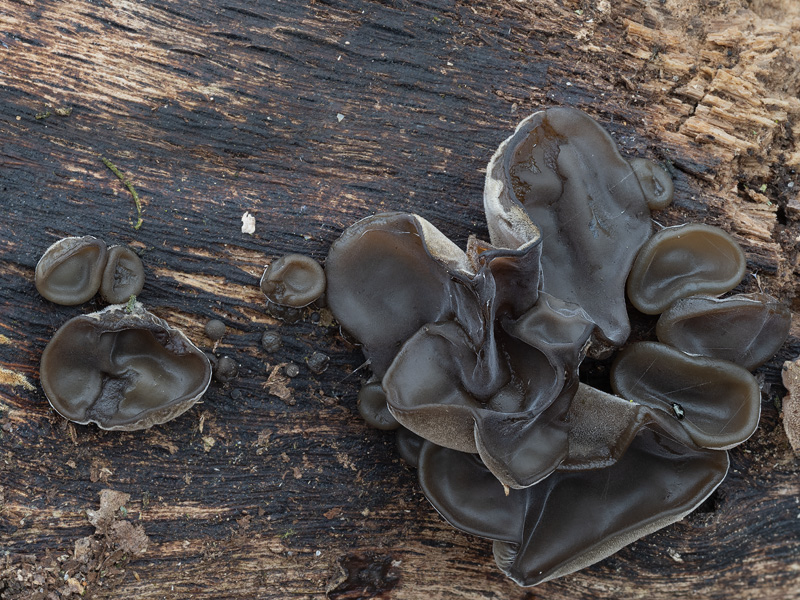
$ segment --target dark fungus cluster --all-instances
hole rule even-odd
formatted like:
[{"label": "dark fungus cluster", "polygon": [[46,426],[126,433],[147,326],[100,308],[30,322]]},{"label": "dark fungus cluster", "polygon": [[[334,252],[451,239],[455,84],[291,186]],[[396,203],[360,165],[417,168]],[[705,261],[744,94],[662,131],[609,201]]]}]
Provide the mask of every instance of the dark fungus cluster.
[{"label": "dark fungus cluster", "polygon": [[111,305],[100,311],[71,318],[55,334],[43,352],[40,369],[41,384],[52,407],[63,417],[81,424],[95,423],[102,429],[127,431],[147,428],[171,420],[186,411],[200,399],[209,385],[211,374],[209,360],[182,332],[146,310],[135,298],[144,285],[144,270],[139,256],[128,247],[116,246],[107,249],[103,241],[91,236],[65,238],[55,243],[44,253],[35,270],[35,285],[43,297],[58,304],[75,305],[89,300],[98,292]]},{"label": "dark fungus cluster", "polygon": [[[464,531],[493,540],[498,567],[520,585],[533,585],[579,570],[693,511],[722,481],[728,469],[728,449],[746,440],[758,425],[761,392],[750,371],[769,359],[788,336],[790,312],[765,293],[717,298],[739,284],[745,271],[745,256],[730,236],[718,229],[699,224],[664,229],[654,235],[650,211],[670,203],[672,182],[664,169],[646,159],[623,159],[610,135],[586,114],[572,108],[553,108],[531,115],[503,142],[488,166],[483,200],[491,242],[471,237],[464,252],[421,216],[398,213],[378,214],[355,223],[332,245],[326,264],[328,305],[345,331],[360,341],[376,378],[359,393],[360,411],[371,425],[385,429],[397,426],[400,454],[416,466],[424,494],[448,521]],[[607,357],[615,353],[609,394],[579,381],[578,370],[585,357]],[[656,341],[628,343],[630,332],[625,289],[632,305],[646,314],[660,314]]]}]

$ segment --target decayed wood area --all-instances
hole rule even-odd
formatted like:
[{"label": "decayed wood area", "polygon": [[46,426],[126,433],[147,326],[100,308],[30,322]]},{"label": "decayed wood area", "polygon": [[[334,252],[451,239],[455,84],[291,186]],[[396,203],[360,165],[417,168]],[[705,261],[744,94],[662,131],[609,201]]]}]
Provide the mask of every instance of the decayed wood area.
[{"label": "decayed wood area", "polygon": [[[299,324],[282,324],[266,315],[256,280],[271,256],[300,251],[324,260],[329,244],[355,219],[383,210],[413,211],[425,216],[463,246],[470,232],[486,237],[481,204],[484,168],[493,151],[522,117],[542,107],[568,103],[590,112],[612,132],[626,155],[651,157],[669,166],[676,184],[676,203],[656,217],[663,225],[702,220],[733,232],[747,253],[750,274],[737,291],[766,290],[797,309],[800,165],[800,5],[794,0],[548,0],[476,2],[373,0],[262,1],[0,0],[0,598],[324,598],[673,598],[800,599],[800,468],[781,426],[781,364],[800,353],[800,319],[780,354],[757,372],[763,383],[763,418],[757,435],[732,452],[732,470],[720,489],[697,513],[572,576],[524,591],[506,580],[494,567],[489,542],[456,532],[442,521],[418,490],[414,472],[397,457],[392,435],[368,429],[358,417],[355,400],[362,358],[321,311],[307,311]],[[222,318],[229,330],[216,351],[241,363],[240,376],[228,386],[212,385],[203,402],[176,420],[142,433],[109,433],[68,423],[52,413],[38,383],[38,360],[50,336],[66,319],[101,306],[58,307],[40,298],[33,287],[33,268],[44,249],[61,236],[89,234],[131,245],[141,252],[149,279],[140,298],[151,310],[184,329],[199,346],[211,347],[202,327],[210,317]],[[135,231],[136,210],[131,194],[100,159],[115,163],[141,196],[143,225]],[[283,347],[270,356],[258,344],[265,327],[281,332]],[[304,365],[314,350],[331,355],[331,368],[317,376]],[[247,210],[257,218],[255,235],[241,234],[241,215]],[[301,366],[299,377],[286,379],[276,367],[291,361]],[[130,496],[110,495],[99,518],[100,492],[107,488]]]}]

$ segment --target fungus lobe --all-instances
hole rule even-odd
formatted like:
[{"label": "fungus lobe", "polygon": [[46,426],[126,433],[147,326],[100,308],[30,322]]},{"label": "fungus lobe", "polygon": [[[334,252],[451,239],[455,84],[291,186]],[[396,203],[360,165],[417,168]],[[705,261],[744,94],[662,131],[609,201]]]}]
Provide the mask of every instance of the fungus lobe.
[{"label": "fungus lobe", "polygon": [[101,311],[73,318],[59,329],[46,347],[41,360],[40,373],[42,386],[52,407],[65,418],[83,424],[94,422],[102,429],[127,431],[147,428],[171,420],[189,409],[204,393],[210,383],[211,367],[207,358],[180,330],[174,328],[136,303],[130,311],[126,305],[112,305]]},{"label": "fungus lobe", "polygon": [[386,396],[379,382],[371,382],[363,386],[358,394],[358,409],[360,414],[367,424],[374,428],[382,430],[392,430],[397,429],[400,425],[388,409],[386,400]]},{"label": "fungus lobe", "polygon": [[655,234],[641,249],[632,267],[627,283],[627,294],[632,304],[640,311],[646,314],[657,314],[663,312],[676,300],[698,294],[718,295],[733,289],[741,280],[744,275],[746,264],[743,252],[731,236],[717,227],[697,223],[666,228]]},{"label": "fungus lobe", "polygon": [[131,248],[124,246],[113,246],[109,248],[108,257],[103,273],[99,291],[104,300],[111,304],[118,304],[126,302],[130,297],[138,295],[143,288],[145,280],[144,269],[140,258]]},{"label": "fungus lobe", "polygon": [[300,308],[312,303],[324,293],[326,284],[324,271],[319,263],[310,257],[298,254],[289,254],[275,260],[266,268],[260,282],[261,290],[270,301],[279,305]]},{"label": "fungus lobe", "polygon": [[[565,372],[576,370],[581,341],[568,361],[565,353],[537,347],[538,342],[526,339],[548,317],[545,310],[536,309],[534,318],[527,317],[538,299],[540,248],[536,230],[524,214],[516,231],[528,230],[520,247],[496,247],[471,237],[464,252],[432,225],[418,216],[390,213],[367,218],[350,227],[332,247],[326,265],[329,280],[328,303],[344,329],[361,341],[374,373],[382,378],[390,412],[403,426],[436,443],[462,451],[480,453],[497,477],[513,488],[532,484],[554,470],[566,449],[566,428],[564,419],[573,387],[564,385]],[[555,298],[549,312],[563,311],[562,319],[570,324],[580,311],[566,309]],[[588,330],[583,320],[576,331]]]},{"label": "fungus lobe", "polygon": [[791,311],[785,306],[766,293],[736,295],[723,299],[707,296],[693,296],[677,300],[659,318],[656,329],[659,341],[670,345],[688,354],[707,356],[727,360],[743,367],[748,370],[753,370],[774,356],[788,336],[791,325]]},{"label": "fungus lobe", "polygon": [[[535,113],[520,123],[514,134],[503,142],[489,163],[484,192],[484,203],[491,241],[496,244],[509,235],[508,230],[523,209],[542,234],[542,291],[582,307],[596,325],[600,336],[613,345],[621,345],[630,333],[623,293],[626,278],[638,250],[652,234],[649,203],[653,203],[654,190],[646,194],[638,177],[639,172],[658,173],[656,166],[648,171],[640,160],[635,169],[621,156],[613,139],[597,122],[581,111],[566,107],[556,107]],[[661,183],[655,205],[664,206],[671,200],[671,192]],[[659,174],[657,182],[666,179]]]},{"label": "fungus lobe", "polygon": [[635,540],[682,518],[705,500],[724,478],[729,465],[726,452],[688,448],[653,430],[644,427],[636,436],[620,459],[606,468],[556,472],[536,485],[524,489],[505,491],[496,479],[475,456],[446,449],[425,441],[419,459],[419,480],[425,495],[444,518],[459,529],[493,540],[495,559],[500,569],[521,586],[531,586],[579,570],[608,556]]},{"label": "fungus lobe", "polygon": [[68,237],[55,242],[47,249],[37,264],[35,271],[35,285],[40,294],[48,300],[61,305],[76,305],[87,301],[95,295],[100,287],[104,268],[107,260],[107,250],[105,242],[92,236]]},{"label": "fungus lobe", "polygon": [[[757,428],[760,412],[760,390],[754,377],[745,369],[727,361],[701,356],[689,356],[667,345],[656,342],[638,342],[625,348],[616,359],[611,372],[611,384],[617,394],[632,401],[664,411],[679,418],[696,445],[703,448],[728,449],[746,440]],[[680,406],[677,412],[674,407],[675,402]]]}]

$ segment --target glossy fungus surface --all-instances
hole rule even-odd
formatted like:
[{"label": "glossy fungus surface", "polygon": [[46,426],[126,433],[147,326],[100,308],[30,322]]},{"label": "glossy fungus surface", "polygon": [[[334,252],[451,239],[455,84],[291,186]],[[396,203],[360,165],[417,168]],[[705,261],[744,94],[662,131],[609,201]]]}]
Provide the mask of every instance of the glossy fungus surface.
[{"label": "glossy fungus surface", "polygon": [[791,325],[791,313],[788,307],[765,293],[736,295],[723,299],[707,296],[694,296],[678,300],[659,317],[656,332],[659,340],[689,354],[706,356],[730,361],[752,371],[774,356],[788,336]]},{"label": "glossy fungus surface", "polygon": [[290,254],[273,261],[266,269],[260,281],[261,290],[270,301],[279,305],[298,308],[306,306],[319,298],[325,291],[326,284],[324,271],[320,264],[310,257],[298,254]]},{"label": "glossy fungus surface", "polygon": [[[646,172],[651,176],[660,166],[647,170],[639,160],[636,171],[620,154],[612,137],[591,117],[573,108],[559,107],[535,113],[520,123],[515,133],[502,143],[488,165],[484,197],[491,242],[497,244],[507,236],[506,226],[522,208],[540,231],[543,239],[542,260],[542,290],[557,298],[580,305],[591,317],[602,337],[616,345],[623,343],[630,331],[623,294],[625,280],[638,250],[652,234],[649,204],[657,193],[659,207],[672,200],[665,183],[645,185],[651,191],[646,194],[636,174]],[[667,179],[659,175],[657,182]]]},{"label": "glossy fungus surface", "polygon": [[623,398],[673,414],[682,421],[683,426],[699,447],[721,449],[731,448],[747,439],[756,429],[760,413],[760,390],[754,377],[745,369],[727,361],[699,356],[689,356],[669,346],[656,342],[639,342],[625,348],[618,356],[612,368],[611,382],[615,392]]},{"label": "glossy fungus surface", "polygon": [[[443,290],[453,289],[462,297],[462,286],[452,282],[451,274],[467,273],[468,269],[464,253],[419,216],[397,213],[387,213],[366,218],[349,227],[331,247],[326,263],[328,286],[327,300],[331,310],[345,330],[359,341],[374,373],[382,377],[402,345],[424,324],[446,319],[452,315],[457,299],[452,302]],[[426,230],[436,231],[436,239],[430,248],[430,236],[425,235]]]},{"label": "glossy fungus surface", "polygon": [[721,229],[703,224],[689,224],[664,229],[656,234],[642,247],[631,270],[627,285],[627,293],[631,303],[644,314],[657,314],[663,312],[676,300],[693,295],[702,294],[718,295],[733,289],[743,278],[746,266],[744,254],[733,238]]},{"label": "glossy fungus surface", "polygon": [[108,252],[108,259],[102,274],[102,279],[99,291],[103,299],[110,304],[118,304],[127,302],[130,297],[138,295],[144,287],[145,275],[141,259],[131,248],[124,246],[112,246]]},{"label": "glossy fungus surface", "polygon": [[674,189],[673,183],[669,174],[665,170],[655,163],[647,159],[639,158],[635,158],[628,161],[635,173],[644,193],[648,206],[651,210],[655,210],[664,208],[672,202]]},{"label": "glossy fungus surface", "polygon": [[534,585],[578,570],[612,554],[633,541],[682,518],[705,500],[724,478],[728,467],[727,453],[689,448],[645,427],[635,438],[623,456],[610,467],[571,472],[557,472],[535,486],[506,493],[483,465],[471,455],[441,448],[426,441],[419,458],[419,475],[421,487],[436,509],[451,523],[462,530],[494,540],[494,555],[499,568],[520,585]]},{"label": "glossy fungus surface", "polygon": [[400,425],[393,415],[388,411],[386,396],[379,382],[371,382],[362,387],[358,394],[358,409],[360,414],[367,424],[374,428],[382,430],[392,430],[397,429]]},{"label": "glossy fungus surface", "polygon": [[76,305],[87,301],[95,295],[100,287],[104,268],[107,260],[107,245],[101,240],[91,236],[68,237],[58,241],[49,247],[36,265],[35,274],[35,285],[41,295],[54,303],[65,305]]},{"label": "glossy fungus surface", "polygon": [[[538,300],[540,245],[536,230],[529,221],[518,224],[519,233],[527,227],[527,241],[514,248],[502,248],[471,238],[463,252],[430,223],[415,215],[390,213],[367,218],[351,226],[332,247],[326,265],[329,283],[328,303],[344,329],[361,341],[374,373],[381,376],[390,411],[402,425],[437,444],[467,452],[479,452],[499,479],[511,487],[530,485],[553,470],[566,450],[566,428],[564,420],[572,387],[565,385],[565,373],[577,369],[581,345],[560,353],[537,340],[536,328],[548,328],[541,322],[559,310],[564,324],[586,317],[577,307],[556,300],[546,309],[535,308],[536,317],[528,315]],[[575,330],[590,332],[585,320]],[[559,336],[565,341],[570,332]]]},{"label": "glossy fungus surface", "polygon": [[189,409],[205,392],[211,377],[211,368],[207,358],[183,333],[147,311],[137,302],[130,311],[126,305],[113,305],[99,312],[72,318],[58,330],[44,351],[41,362],[41,383],[49,402],[56,411],[67,419],[83,424],[94,422],[102,429],[127,430],[144,429],[174,418]]},{"label": "glossy fungus surface", "polygon": [[[720,294],[733,288],[743,276],[744,256],[734,241],[718,228],[696,225],[667,229],[652,237],[650,210],[667,206],[674,192],[667,171],[647,160],[622,158],[612,138],[589,116],[570,108],[553,108],[527,117],[494,154],[487,171],[483,202],[491,241],[470,237],[463,250],[422,216],[384,212],[356,222],[332,246],[326,264],[328,305],[343,331],[360,343],[376,380],[359,393],[359,410],[370,425],[398,424],[397,445],[402,458],[416,467],[424,494],[447,520],[464,531],[493,540],[496,564],[519,585],[534,585],[590,565],[631,542],[683,517],[697,506],[721,483],[728,469],[727,449],[747,439],[759,423],[760,392],[748,370],[775,351],[785,336],[787,311],[765,296],[703,301],[683,298],[697,294]],[[653,341],[626,345],[630,330],[625,297],[626,285],[639,310],[656,313],[669,309],[658,326],[676,347]],[[584,357],[603,358],[619,351],[611,373],[597,369],[592,378],[609,393],[580,382]]]}]

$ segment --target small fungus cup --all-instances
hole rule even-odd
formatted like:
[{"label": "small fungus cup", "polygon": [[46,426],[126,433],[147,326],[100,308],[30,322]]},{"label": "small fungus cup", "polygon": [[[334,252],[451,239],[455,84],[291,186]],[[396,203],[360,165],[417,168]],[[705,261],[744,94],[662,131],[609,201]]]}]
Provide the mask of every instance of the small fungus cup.
[{"label": "small fungus cup", "polygon": [[322,296],[325,290],[325,274],[320,264],[310,257],[298,254],[288,254],[274,261],[267,267],[260,281],[261,290],[270,301],[279,305],[300,308],[310,304]]},{"label": "small fungus cup", "polygon": [[743,278],[747,266],[744,253],[732,237],[723,230],[709,225],[693,223],[664,229],[652,236],[640,250],[632,267],[627,282],[627,295],[633,305],[644,314],[660,314],[678,299],[698,294],[718,295],[733,289]]},{"label": "small fungus cup", "polygon": [[108,259],[102,274],[102,279],[99,291],[103,299],[110,304],[119,304],[127,302],[130,297],[139,295],[144,286],[145,274],[141,259],[132,249],[126,246],[111,246],[108,253]]},{"label": "small fungus cup", "polygon": [[180,331],[146,310],[139,302],[132,305],[112,305],[101,311],[72,318],[57,331],[43,353],[40,369],[41,383],[50,404],[63,417],[80,424],[94,423],[102,429],[127,431],[143,429],[171,420],[186,411],[202,397],[211,380],[211,366],[207,357]]},{"label": "small fungus cup", "polygon": [[213,341],[217,341],[221,339],[225,335],[226,329],[225,324],[221,321],[217,319],[212,319],[207,322],[205,326],[204,331],[207,337]]},{"label": "small fungus cup", "polygon": [[687,354],[707,356],[726,360],[753,371],[776,354],[788,336],[791,325],[791,312],[786,306],[766,293],[734,295],[724,299],[701,295],[693,296],[675,301],[659,318],[656,331],[659,341],[670,345]]},{"label": "small fungus cup", "polygon": [[68,237],[55,242],[47,249],[37,264],[35,271],[35,285],[41,295],[52,302],[63,305],[76,305],[87,301],[93,297],[100,288],[104,268],[107,261],[107,250],[105,242],[92,236]]}]

